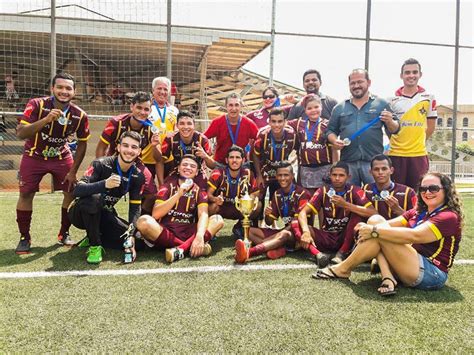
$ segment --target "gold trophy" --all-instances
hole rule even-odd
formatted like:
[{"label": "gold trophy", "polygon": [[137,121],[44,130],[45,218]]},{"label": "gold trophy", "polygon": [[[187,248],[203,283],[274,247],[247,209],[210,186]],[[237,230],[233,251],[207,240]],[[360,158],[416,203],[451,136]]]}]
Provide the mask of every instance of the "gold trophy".
[{"label": "gold trophy", "polygon": [[258,204],[258,197],[253,198],[249,195],[248,190],[248,185],[246,177],[244,182],[243,180],[243,185],[241,193],[241,197],[236,196],[234,204],[236,208],[240,211],[243,216],[242,224],[244,229],[244,242],[247,248],[251,248],[251,241],[248,239],[249,235],[250,221],[249,217],[252,212],[257,208]]}]

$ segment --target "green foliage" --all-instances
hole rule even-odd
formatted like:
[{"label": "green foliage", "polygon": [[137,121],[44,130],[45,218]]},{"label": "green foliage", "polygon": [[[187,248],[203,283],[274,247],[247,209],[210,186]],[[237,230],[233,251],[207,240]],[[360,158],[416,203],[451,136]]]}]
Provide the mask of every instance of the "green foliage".
[{"label": "green foliage", "polygon": [[456,148],[457,150],[465,153],[470,155],[474,155],[474,147],[473,147],[466,142],[465,142],[457,145]]}]

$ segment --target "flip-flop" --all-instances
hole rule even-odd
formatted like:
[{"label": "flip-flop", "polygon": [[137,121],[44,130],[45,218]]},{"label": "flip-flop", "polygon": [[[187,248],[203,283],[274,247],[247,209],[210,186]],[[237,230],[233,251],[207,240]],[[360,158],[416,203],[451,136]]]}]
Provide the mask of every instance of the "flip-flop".
[{"label": "flip-flop", "polygon": [[[378,290],[379,295],[380,295],[384,297],[395,295],[397,293],[396,288],[397,288],[397,284],[393,279],[389,277],[385,277],[386,278],[383,278],[380,287],[379,285],[379,289],[381,288],[388,289],[388,291],[384,292],[380,290]],[[386,281],[390,281],[393,285],[393,289],[391,291],[390,289],[390,285],[384,282]]]},{"label": "flip-flop", "polygon": [[347,280],[350,278],[348,277],[344,277],[337,275],[334,271],[332,267],[328,267],[326,268],[317,270],[316,273],[312,274],[312,278],[328,280],[333,279]]}]

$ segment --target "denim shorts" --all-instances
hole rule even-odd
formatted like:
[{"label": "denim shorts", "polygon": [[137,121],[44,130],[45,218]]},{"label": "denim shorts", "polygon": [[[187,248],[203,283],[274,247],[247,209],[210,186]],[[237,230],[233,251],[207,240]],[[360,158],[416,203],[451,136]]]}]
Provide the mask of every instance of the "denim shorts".
[{"label": "denim shorts", "polygon": [[412,287],[425,290],[434,290],[442,288],[447,280],[448,274],[437,267],[427,258],[418,253],[420,266],[420,271],[419,275],[417,279],[411,286]]}]

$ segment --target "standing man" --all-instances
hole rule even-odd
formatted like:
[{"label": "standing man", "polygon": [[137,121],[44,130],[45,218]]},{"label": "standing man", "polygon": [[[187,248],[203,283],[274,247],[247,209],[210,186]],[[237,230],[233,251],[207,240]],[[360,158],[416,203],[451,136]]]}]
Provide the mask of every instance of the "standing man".
[{"label": "standing man", "polygon": [[[17,137],[26,141],[24,147],[24,153],[21,160],[19,172],[19,184],[20,194],[17,205],[17,221],[20,233],[20,240],[16,249],[16,254],[25,254],[30,253],[31,238],[30,229],[34,196],[39,189],[40,182],[44,175],[52,173],[54,190],[63,190],[64,196],[61,211],[61,225],[58,235],[58,242],[63,245],[75,245],[69,236],[70,222],[67,213],[67,208],[73,199],[72,190],[77,180],[76,175],[85,154],[87,146],[87,141],[90,135],[88,117],[84,111],[71,102],[75,94],[75,78],[68,73],[60,73],[53,77],[51,86],[52,96],[32,99],[28,103],[22,116],[19,120],[17,128]],[[74,159],[67,144],[67,136],[75,133],[78,140],[77,150]]]},{"label": "standing man", "polygon": [[[117,155],[105,157],[94,160],[74,190],[74,196],[78,198],[69,209],[69,215],[74,226],[80,229],[85,229],[87,233],[86,240],[80,243],[81,246],[89,245],[87,263],[98,264],[102,261],[103,246],[116,249],[122,249],[123,240],[121,238],[130,224],[134,224],[140,215],[141,196],[146,178],[135,163],[141,153],[140,145],[141,137],[138,132],[128,131],[122,134],[117,145]],[[128,222],[118,216],[114,205],[129,192],[129,211]],[[129,263],[134,261],[135,257],[134,248],[131,248],[125,256],[124,262]]]},{"label": "standing man", "polygon": [[227,114],[221,116],[214,119],[204,133],[205,136],[210,139],[216,137],[216,145],[214,159],[217,162],[224,165],[226,164],[226,156],[231,146],[236,145],[245,150],[248,144],[252,145],[257,135],[258,131],[257,125],[251,120],[245,116],[241,115],[241,105],[242,107],[241,97],[236,93],[232,93],[226,97],[225,102]]},{"label": "standing man", "polygon": [[[171,85],[171,83],[169,79],[165,77],[156,77],[152,83],[152,89],[153,97],[151,111],[149,119],[158,130],[161,143],[167,135],[175,130],[176,122],[176,118],[179,111],[175,106],[171,105],[168,101]],[[142,161],[148,168],[155,178],[157,168],[152,149],[149,150],[142,153]]]},{"label": "standing man", "polygon": [[[303,86],[307,94],[315,94],[321,98],[321,106],[322,108],[321,117],[328,119],[330,118],[332,110],[336,106],[338,102],[333,98],[319,91],[322,83],[320,71],[313,69],[308,69],[303,75]],[[295,103],[295,104],[288,114],[288,120],[295,119],[303,117],[305,110],[301,102],[297,103],[296,99],[295,99],[290,95],[288,95],[284,98],[289,102]]]},{"label": "standing man", "polygon": [[[117,146],[123,133],[129,131],[137,132],[141,138],[140,148],[142,156],[155,149],[159,142],[159,132],[154,133],[155,129],[148,117],[151,111],[151,98],[150,94],[143,92],[137,92],[131,100],[130,109],[130,113],[120,115],[110,119],[102,133],[96,148],[96,159],[108,155],[115,155]],[[147,214],[151,214],[157,190],[153,175],[149,169],[141,162],[137,162],[137,166],[141,170],[145,177],[145,189],[143,193],[142,211]]]},{"label": "standing man", "polygon": [[400,127],[398,120],[392,113],[388,102],[369,93],[371,82],[367,71],[363,69],[354,69],[349,76],[349,86],[352,97],[338,104],[334,109],[331,116],[326,134],[329,142],[336,149],[342,149],[340,160],[347,163],[350,169],[351,183],[359,187],[363,184],[372,183],[374,178],[369,174],[370,162],[373,156],[383,153],[383,134],[382,127],[384,127],[387,134],[396,134]]},{"label": "standing man", "polygon": [[387,154],[391,157],[395,171],[393,177],[395,182],[407,185],[416,189],[420,179],[429,169],[429,161],[426,146],[426,141],[434,132],[437,118],[436,101],[433,95],[426,93],[425,89],[417,85],[422,75],[420,63],[416,59],[410,58],[403,63],[400,76],[403,82],[403,86],[396,91],[395,96],[391,102],[391,106],[395,113],[400,119],[401,128],[398,134],[390,137],[390,148]]}]

